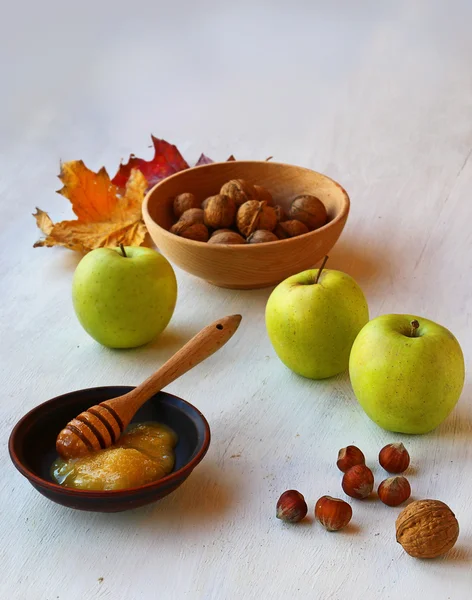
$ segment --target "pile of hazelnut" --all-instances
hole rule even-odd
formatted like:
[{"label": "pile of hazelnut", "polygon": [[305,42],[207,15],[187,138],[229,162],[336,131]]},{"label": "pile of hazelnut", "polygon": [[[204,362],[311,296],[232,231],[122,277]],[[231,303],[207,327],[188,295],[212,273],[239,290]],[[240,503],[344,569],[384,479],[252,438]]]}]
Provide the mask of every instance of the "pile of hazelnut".
[{"label": "pile of hazelnut", "polygon": [[[454,546],[459,533],[459,527],[454,514],[446,504],[436,500],[421,500],[410,503],[398,516],[396,523],[397,540],[411,556],[421,558],[432,558],[442,555]],[[407,479],[401,475],[409,466],[410,455],[402,443],[386,445],[379,453],[379,463],[388,472],[397,475],[383,480],[380,484],[377,491],[379,499],[388,506],[395,507],[405,502],[411,496],[411,488]],[[365,499],[371,495],[374,485],[374,477],[372,472],[365,464],[365,457],[362,451],[355,446],[348,446],[339,451],[337,465],[344,474],[342,480],[342,489],[349,496],[356,499]],[[329,531],[337,531],[347,526],[352,518],[352,507],[344,500],[323,495],[316,503],[314,513],[317,520]],[[303,495],[295,490],[288,490],[282,494],[277,503],[276,515],[279,519],[293,523],[303,520],[307,514],[308,508]]]},{"label": "pile of hazelnut", "polygon": [[269,242],[295,237],[316,229],[326,224],[328,219],[325,205],[314,195],[302,194],[292,200],[288,216],[280,205],[275,205],[271,193],[261,186],[252,184],[242,179],[235,179],[229,181],[222,186],[219,193],[204,200],[201,204],[193,193],[183,193],[174,198],[173,205],[174,216],[177,220],[170,230],[174,234],[188,239],[215,244],[249,244]]}]

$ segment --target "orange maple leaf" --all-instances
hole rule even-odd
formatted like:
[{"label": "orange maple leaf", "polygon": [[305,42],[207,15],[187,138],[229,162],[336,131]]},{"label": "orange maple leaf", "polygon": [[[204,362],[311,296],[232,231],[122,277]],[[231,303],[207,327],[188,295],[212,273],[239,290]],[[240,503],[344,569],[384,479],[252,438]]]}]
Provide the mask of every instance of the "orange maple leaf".
[{"label": "orange maple leaf", "polygon": [[73,161],[62,164],[60,178],[64,185],[58,192],[70,200],[72,208],[78,219],[54,224],[47,213],[38,208],[34,216],[37,224],[46,237],[35,243],[34,247],[49,246],[63,246],[76,251],[86,252],[99,247],[115,247],[121,244],[138,246],[143,243],[146,233],[141,211],[142,202],[148,185],[146,178],[139,170],[132,170],[124,191],[120,189],[112,183],[106,170],[102,168],[98,173],[89,170],[82,161]]}]

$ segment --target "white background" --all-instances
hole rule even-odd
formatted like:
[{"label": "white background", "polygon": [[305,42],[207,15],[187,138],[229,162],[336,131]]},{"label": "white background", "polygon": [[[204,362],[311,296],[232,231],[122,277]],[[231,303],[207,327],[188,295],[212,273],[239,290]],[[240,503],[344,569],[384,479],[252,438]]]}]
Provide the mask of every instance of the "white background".
[{"label": "white background", "polygon": [[[203,152],[213,158],[275,159],[314,168],[340,181],[352,198],[352,213],[329,263],[355,276],[368,298],[372,317],[389,312],[409,312],[435,320],[452,330],[462,345],[468,367],[472,353],[472,38],[470,1],[320,2],[129,2],[31,2],[3,2],[0,24],[0,229],[1,325],[0,362],[2,393],[0,404],[0,597],[8,600],[169,599],[410,599],[466,600],[472,595],[472,435],[471,382],[468,376],[461,401],[449,419],[432,434],[417,438],[388,434],[369,421],[355,401],[347,375],[316,383],[292,375],[277,359],[265,334],[263,311],[270,290],[240,292],[214,288],[177,270],[179,298],[174,318],[163,336],[146,348],[122,352],[102,348],[83,332],[71,311],[70,282],[78,257],[65,249],[32,249],[39,234],[31,214],[37,205],[57,220],[72,216],[67,200],[55,194],[59,161],[82,158],[91,169],[107,166],[112,176],[121,158],[132,152],[150,158],[150,133],[176,143],[189,162]],[[228,347],[168,388],[198,406],[210,420],[214,439],[207,457],[183,487],[162,502],[132,512],[110,515],[80,513],[60,507],[41,497],[13,468],[7,454],[7,438],[16,420],[36,404],[67,391],[98,385],[139,383],[203,326],[220,315],[242,312],[241,330]],[[421,562],[408,557],[395,541],[394,522],[398,512],[375,501],[355,502],[352,526],[340,534],[329,534],[312,522],[289,528],[275,519],[275,504],[280,492],[293,487],[304,493],[311,508],[323,493],[343,496],[335,463],[338,448],[354,442],[364,450],[378,482],[384,476],[375,461],[379,448],[393,440],[403,440],[412,454],[411,482],[414,498],[438,498],[448,503],[458,516],[462,531],[456,547],[443,559]]]}]

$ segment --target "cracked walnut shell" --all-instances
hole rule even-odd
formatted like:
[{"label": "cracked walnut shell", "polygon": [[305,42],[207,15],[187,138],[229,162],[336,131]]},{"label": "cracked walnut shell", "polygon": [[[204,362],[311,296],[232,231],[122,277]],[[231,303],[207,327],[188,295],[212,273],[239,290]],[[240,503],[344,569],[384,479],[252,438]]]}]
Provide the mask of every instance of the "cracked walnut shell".
[{"label": "cracked walnut shell", "polygon": [[254,200],[250,200],[239,207],[236,218],[236,223],[241,234],[247,237],[254,231],[260,229],[262,230],[273,231],[277,224],[277,217],[273,207],[267,206],[265,202],[261,202]]},{"label": "cracked walnut shell", "polygon": [[440,501],[427,499],[412,502],[401,512],[396,521],[396,539],[410,556],[418,558],[434,558],[445,553],[453,547],[459,535],[459,527],[458,522],[454,514],[446,504]]}]

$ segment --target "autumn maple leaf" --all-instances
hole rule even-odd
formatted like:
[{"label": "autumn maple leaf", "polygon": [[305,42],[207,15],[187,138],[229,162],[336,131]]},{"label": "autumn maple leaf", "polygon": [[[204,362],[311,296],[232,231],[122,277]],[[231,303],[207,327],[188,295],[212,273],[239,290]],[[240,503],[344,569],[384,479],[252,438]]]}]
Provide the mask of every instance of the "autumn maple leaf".
[{"label": "autumn maple leaf", "polygon": [[141,206],[148,184],[146,178],[140,170],[132,169],[123,191],[112,183],[106,170],[102,168],[98,173],[89,170],[82,161],[72,161],[62,164],[60,178],[64,185],[58,192],[70,200],[74,213],[78,216],[77,220],[64,221],[54,224],[47,213],[38,208],[34,216],[38,226],[46,237],[35,243],[33,247],[52,246],[63,246],[76,251],[86,252],[99,247],[115,247],[120,244],[140,246],[144,240],[147,231],[142,218]]}]

